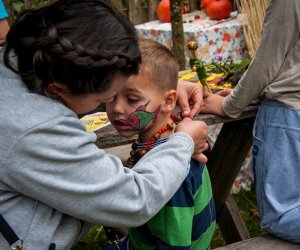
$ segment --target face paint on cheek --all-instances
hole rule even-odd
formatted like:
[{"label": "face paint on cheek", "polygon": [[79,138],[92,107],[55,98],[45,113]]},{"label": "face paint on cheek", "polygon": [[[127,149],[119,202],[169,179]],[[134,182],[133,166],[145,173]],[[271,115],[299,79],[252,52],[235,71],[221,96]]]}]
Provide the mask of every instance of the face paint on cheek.
[{"label": "face paint on cheek", "polygon": [[129,130],[127,131],[141,131],[146,128],[146,127],[151,121],[155,122],[161,109],[161,105],[160,105],[156,108],[154,112],[150,112],[146,111],[145,110],[150,100],[146,103],[146,104],[139,107],[134,112],[129,115],[128,120],[128,125],[131,127],[127,129]]}]

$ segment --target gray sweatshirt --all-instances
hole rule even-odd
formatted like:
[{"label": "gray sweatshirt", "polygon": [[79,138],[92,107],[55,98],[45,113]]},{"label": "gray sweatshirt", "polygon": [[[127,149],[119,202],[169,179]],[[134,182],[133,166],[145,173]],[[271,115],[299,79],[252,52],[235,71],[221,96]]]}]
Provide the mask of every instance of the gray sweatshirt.
[{"label": "gray sweatshirt", "polygon": [[[0,148],[0,212],[19,236],[23,238],[27,250],[47,250],[51,242],[56,243],[58,250],[70,249],[87,231],[91,223],[96,223],[118,227],[132,227],[141,225],[158,212],[161,207],[172,197],[188,173],[190,160],[194,147],[192,139],[184,133],[176,133],[170,137],[168,141],[152,150],[139,162],[133,170],[124,167],[117,157],[108,154],[95,146],[96,137],[94,133],[87,133],[82,123],[73,112],[61,103],[34,93],[30,93],[18,77],[0,63],[0,129],[1,133]],[[8,244],[0,233],[0,250],[10,249]]]},{"label": "gray sweatshirt", "polygon": [[300,110],[300,0],[271,0],[266,12],[261,42],[251,63],[248,69],[231,94],[224,99],[223,106],[224,112],[231,117],[235,117],[239,116],[242,110],[254,100],[258,98],[276,100],[282,103],[288,108]]}]

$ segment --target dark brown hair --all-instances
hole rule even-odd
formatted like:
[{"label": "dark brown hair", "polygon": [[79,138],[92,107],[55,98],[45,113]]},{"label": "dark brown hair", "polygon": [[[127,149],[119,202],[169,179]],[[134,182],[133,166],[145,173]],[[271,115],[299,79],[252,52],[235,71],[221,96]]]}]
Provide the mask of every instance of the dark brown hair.
[{"label": "dark brown hair", "polygon": [[19,74],[29,90],[43,94],[48,84],[52,82],[58,82],[67,86],[73,94],[89,93],[109,89],[110,80],[117,72],[128,76],[137,73],[139,64],[141,60],[134,26],[117,10],[104,0],[60,0],[53,4],[39,9],[32,9],[24,11],[13,23],[7,37],[4,59],[6,66]]}]

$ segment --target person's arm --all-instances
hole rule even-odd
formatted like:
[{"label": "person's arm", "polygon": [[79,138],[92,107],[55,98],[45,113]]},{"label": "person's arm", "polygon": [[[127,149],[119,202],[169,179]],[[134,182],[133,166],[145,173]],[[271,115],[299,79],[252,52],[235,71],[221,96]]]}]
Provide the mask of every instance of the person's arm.
[{"label": "person's arm", "polygon": [[254,100],[264,95],[264,90],[272,81],[277,75],[291,46],[299,39],[299,14],[297,9],[299,8],[299,0],[288,0],[284,1],[280,0],[271,0],[269,7],[267,8],[261,41],[255,55],[249,67],[231,94],[226,97],[223,103],[223,108],[226,115],[233,117],[239,116],[243,109]]},{"label": "person's arm", "polygon": [[188,173],[190,159],[194,149],[194,143],[190,136],[182,132],[171,135],[168,141],[148,152],[132,170],[125,168],[117,157],[107,154],[95,146],[96,137],[94,133],[86,133],[82,124],[77,118],[68,117],[61,117],[35,127],[21,136],[10,149],[3,163],[3,167],[7,169],[7,175],[2,181],[14,191],[36,199],[66,214],[89,222],[116,227],[131,227],[143,224],[153,216],[174,194]]}]

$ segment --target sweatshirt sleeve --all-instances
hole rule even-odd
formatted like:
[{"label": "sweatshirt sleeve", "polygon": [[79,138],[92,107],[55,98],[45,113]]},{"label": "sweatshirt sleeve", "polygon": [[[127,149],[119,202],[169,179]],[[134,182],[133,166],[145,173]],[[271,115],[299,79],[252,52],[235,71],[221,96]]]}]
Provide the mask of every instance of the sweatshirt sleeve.
[{"label": "sweatshirt sleeve", "polygon": [[264,91],[266,88],[278,74],[285,59],[287,54],[291,48],[299,38],[299,18],[297,13],[299,10],[298,0],[271,0],[266,12],[264,23],[263,31],[260,44],[252,61],[248,69],[230,95],[226,97],[223,103],[223,109],[226,114],[231,117],[238,117],[244,108],[250,104],[254,100],[264,96]]},{"label": "sweatshirt sleeve", "polygon": [[9,151],[4,164],[7,170],[7,177],[2,181],[14,191],[40,201],[61,212],[85,221],[118,227],[122,226],[131,227],[143,224],[159,211],[162,206],[172,197],[188,173],[190,160],[194,149],[194,145],[192,139],[184,133],[176,133],[170,137],[168,141],[152,150],[132,169],[124,168],[121,162],[117,157],[107,154],[95,145],[96,135],[85,131],[81,121],[74,117],[54,118],[48,123],[38,125],[21,136],[13,144]]}]

